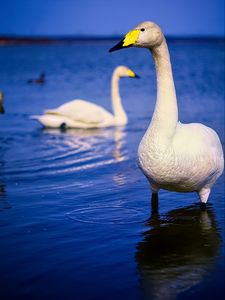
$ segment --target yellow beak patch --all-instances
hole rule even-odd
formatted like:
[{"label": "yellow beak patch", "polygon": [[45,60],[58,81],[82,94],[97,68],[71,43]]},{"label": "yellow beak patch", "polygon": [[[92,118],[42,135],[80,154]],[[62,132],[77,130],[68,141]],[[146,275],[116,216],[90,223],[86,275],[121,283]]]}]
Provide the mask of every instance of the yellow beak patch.
[{"label": "yellow beak patch", "polygon": [[128,76],[131,77],[135,77],[135,73],[131,70],[128,70]]},{"label": "yellow beak patch", "polygon": [[131,45],[135,45],[138,39],[140,32],[141,31],[136,29],[134,30],[133,30],[127,33],[123,41],[123,47],[126,47]]}]

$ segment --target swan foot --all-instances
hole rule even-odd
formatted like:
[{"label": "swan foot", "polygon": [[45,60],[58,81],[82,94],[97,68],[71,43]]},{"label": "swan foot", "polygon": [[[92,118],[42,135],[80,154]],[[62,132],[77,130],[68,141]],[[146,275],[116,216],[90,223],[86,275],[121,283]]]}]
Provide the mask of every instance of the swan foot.
[{"label": "swan foot", "polygon": [[64,121],[62,124],[61,122],[60,129],[60,130],[65,131],[67,127],[66,123]]},{"label": "swan foot", "polygon": [[201,204],[205,204],[205,206],[208,200],[209,196],[209,195],[211,191],[211,189],[209,188],[202,188],[199,192],[198,190],[198,194]]}]

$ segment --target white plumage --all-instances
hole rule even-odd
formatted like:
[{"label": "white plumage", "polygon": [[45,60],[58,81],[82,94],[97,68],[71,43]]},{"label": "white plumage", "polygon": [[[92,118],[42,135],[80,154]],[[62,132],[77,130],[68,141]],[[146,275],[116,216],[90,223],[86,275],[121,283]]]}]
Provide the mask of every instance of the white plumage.
[{"label": "white plumage", "polygon": [[183,124],[178,121],[178,114],[176,94],[172,72],[169,53],[164,35],[158,25],[151,22],[143,22],[127,34],[123,40],[110,50],[110,52],[116,50],[126,47],[133,46],[148,48],[151,52],[155,62],[157,79],[157,99],[152,119],[148,128],[139,146],[138,153],[139,166],[148,179],[152,190],[152,194],[157,194],[159,189],[163,189],[180,192],[197,192],[202,203],[206,203],[212,187],[223,171],[224,165],[223,150],[218,136],[214,130],[199,123]]},{"label": "white plumage", "polygon": [[138,77],[133,71],[124,66],[118,66],[114,71],[112,77],[111,94],[112,92],[112,106],[114,114],[111,113],[102,107],[96,104],[80,99],[73,100],[66,103],[62,105],[55,109],[46,110],[44,114],[40,116],[33,116],[30,118],[37,119],[43,126],[51,128],[58,128],[62,126],[66,128],[100,128],[104,127],[125,125],[127,122],[127,116],[123,108],[119,91],[119,79],[122,77]]}]

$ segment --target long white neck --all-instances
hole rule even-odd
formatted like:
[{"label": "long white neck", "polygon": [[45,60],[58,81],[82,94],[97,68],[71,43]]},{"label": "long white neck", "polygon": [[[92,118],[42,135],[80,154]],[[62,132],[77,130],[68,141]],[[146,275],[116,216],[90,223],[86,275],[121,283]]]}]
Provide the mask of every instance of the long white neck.
[{"label": "long white neck", "polygon": [[119,81],[120,77],[117,73],[116,70],[113,74],[112,79],[111,89],[112,103],[112,108],[114,113],[115,119],[116,124],[120,125],[124,125],[127,124],[127,116],[122,105],[121,99],[119,91]]},{"label": "long white neck", "polygon": [[175,133],[176,127],[178,120],[178,114],[176,94],[173,77],[168,48],[165,38],[161,45],[155,48],[150,50],[153,56],[155,63],[156,68],[157,86],[157,98],[152,120],[146,134],[152,134],[154,137],[165,140],[170,141]]}]

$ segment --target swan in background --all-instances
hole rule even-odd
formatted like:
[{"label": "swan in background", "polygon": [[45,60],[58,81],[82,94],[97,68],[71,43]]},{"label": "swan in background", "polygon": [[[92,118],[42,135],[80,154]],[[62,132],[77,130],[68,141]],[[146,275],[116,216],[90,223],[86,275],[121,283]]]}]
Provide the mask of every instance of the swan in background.
[{"label": "swan in background", "polygon": [[31,79],[27,80],[28,85],[29,84],[34,84],[32,83],[37,84],[41,84],[45,83],[45,73],[41,73],[39,76],[39,78],[35,79]]},{"label": "swan in background", "polygon": [[4,95],[2,91],[0,91],[0,113],[2,114],[6,113],[5,112],[3,105],[3,101]]},{"label": "swan in background", "polygon": [[155,62],[157,79],[157,99],[152,119],[148,128],[139,146],[138,153],[138,161],[141,169],[149,181],[152,192],[152,199],[158,199],[158,193],[159,189],[163,189],[180,192],[197,192],[201,202],[204,206],[207,201],[212,187],[223,171],[224,164],[223,151],[219,138],[214,130],[199,123],[182,124],[178,119],[178,112],[176,95],[169,53],[165,38],[159,26],[152,22],[147,21],[139,24],[136,28],[127,33],[125,37],[115,46],[109,50],[110,52],[132,46],[149,49]]},{"label": "swan in background", "polygon": [[121,126],[127,124],[127,116],[122,105],[121,99],[119,91],[119,79],[122,77],[126,77],[137,78],[139,77],[131,70],[125,66],[118,66],[114,71],[112,76],[111,91],[113,114],[109,112],[102,107],[93,103],[83,100],[79,99],[73,100],[62,105],[55,109],[52,109],[45,111],[44,115],[38,116],[33,116],[30,118],[38,120],[43,126],[50,128],[99,128],[113,126]]}]

